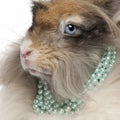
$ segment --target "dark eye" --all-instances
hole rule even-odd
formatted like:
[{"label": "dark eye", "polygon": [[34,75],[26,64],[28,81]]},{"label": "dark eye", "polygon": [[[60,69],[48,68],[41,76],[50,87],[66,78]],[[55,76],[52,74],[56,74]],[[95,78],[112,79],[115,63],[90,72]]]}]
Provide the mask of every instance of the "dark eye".
[{"label": "dark eye", "polygon": [[75,34],[77,30],[77,27],[75,25],[69,24],[65,27],[65,33],[71,35]]}]

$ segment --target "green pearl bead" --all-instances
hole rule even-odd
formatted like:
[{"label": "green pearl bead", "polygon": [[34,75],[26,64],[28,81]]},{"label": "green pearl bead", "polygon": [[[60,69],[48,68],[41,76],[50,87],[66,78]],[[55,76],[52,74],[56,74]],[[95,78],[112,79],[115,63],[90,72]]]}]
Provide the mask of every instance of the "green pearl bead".
[{"label": "green pearl bead", "polygon": [[54,105],[53,103],[53,108],[55,108],[55,109],[59,107],[59,106],[56,102]]},{"label": "green pearl bead", "polygon": [[37,96],[36,99],[41,101],[43,98],[43,96],[39,94],[41,96]]},{"label": "green pearl bead", "polygon": [[34,100],[34,104],[38,104],[40,102],[38,100]]},{"label": "green pearl bead", "polygon": [[71,107],[68,106],[65,110],[66,112],[70,112],[71,111]]},{"label": "green pearl bead", "polygon": [[44,91],[40,90],[38,92],[39,95],[43,94],[43,92]]},{"label": "green pearl bead", "polygon": [[40,113],[40,109],[38,108],[34,110],[36,114],[37,113]]},{"label": "green pearl bead", "polygon": [[50,95],[50,91],[48,90],[46,90],[44,94],[44,96],[46,96]]},{"label": "green pearl bead", "polygon": [[47,95],[49,96],[46,96],[48,100],[52,99],[52,95]]},{"label": "green pearl bead", "polygon": [[38,88],[41,89],[42,89],[43,86],[42,85],[38,85]]},{"label": "green pearl bead", "polygon": [[34,104],[33,107],[35,109],[39,108],[38,107],[38,105]]},{"label": "green pearl bead", "polygon": [[39,101],[38,106],[42,106],[44,104],[43,101]]}]

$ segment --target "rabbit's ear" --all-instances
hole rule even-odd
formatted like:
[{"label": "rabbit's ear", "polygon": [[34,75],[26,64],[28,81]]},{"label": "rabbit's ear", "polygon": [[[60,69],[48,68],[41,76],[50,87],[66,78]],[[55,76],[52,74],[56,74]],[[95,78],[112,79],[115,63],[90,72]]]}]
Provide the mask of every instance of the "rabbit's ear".
[{"label": "rabbit's ear", "polygon": [[110,12],[110,13],[114,14],[119,11],[117,10],[120,10],[120,0],[88,0],[99,6],[101,6]]},{"label": "rabbit's ear", "polygon": [[39,2],[33,1],[33,3],[32,12],[34,17],[40,9],[46,9],[48,7],[46,6],[41,2]]}]

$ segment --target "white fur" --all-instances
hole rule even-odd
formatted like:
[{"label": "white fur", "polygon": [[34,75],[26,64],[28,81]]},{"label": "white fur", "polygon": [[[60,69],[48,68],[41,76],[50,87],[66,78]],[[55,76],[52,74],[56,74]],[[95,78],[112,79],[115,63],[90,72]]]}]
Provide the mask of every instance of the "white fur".
[{"label": "white fur", "polygon": [[[36,84],[34,83],[35,79],[36,78],[34,78],[28,74],[23,72],[19,73],[15,73],[17,77],[15,79],[17,80],[7,83],[2,82],[5,86],[0,94],[0,99],[1,97],[0,104],[0,120],[119,120],[120,116],[120,65],[119,67],[120,62],[120,60],[119,56],[110,75],[109,76],[102,85],[95,90],[91,91],[90,91],[86,94],[89,95],[89,99],[87,96],[87,100],[85,97],[85,106],[84,108],[79,110],[80,111],[73,115],[58,116],[60,115],[44,115],[38,114],[38,115],[34,113],[32,108],[33,102],[36,92]],[[9,75],[9,77],[5,76],[10,79]]]}]

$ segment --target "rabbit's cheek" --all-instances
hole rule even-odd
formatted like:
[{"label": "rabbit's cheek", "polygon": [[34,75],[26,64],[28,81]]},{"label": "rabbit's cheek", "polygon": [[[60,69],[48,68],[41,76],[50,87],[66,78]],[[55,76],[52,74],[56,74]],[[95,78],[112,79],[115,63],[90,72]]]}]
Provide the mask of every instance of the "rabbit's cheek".
[{"label": "rabbit's cheek", "polygon": [[47,53],[49,54],[45,53],[47,54],[39,55],[38,56],[36,60],[36,66],[38,66],[38,67],[46,69],[46,70],[51,71],[52,74],[56,68],[57,63],[57,59],[56,61],[55,57],[53,53]]}]

